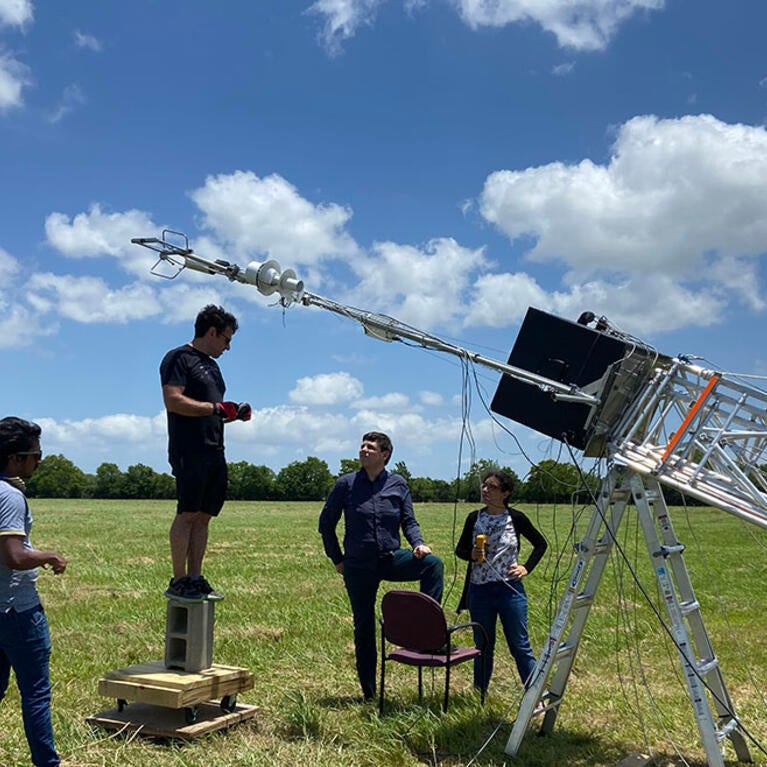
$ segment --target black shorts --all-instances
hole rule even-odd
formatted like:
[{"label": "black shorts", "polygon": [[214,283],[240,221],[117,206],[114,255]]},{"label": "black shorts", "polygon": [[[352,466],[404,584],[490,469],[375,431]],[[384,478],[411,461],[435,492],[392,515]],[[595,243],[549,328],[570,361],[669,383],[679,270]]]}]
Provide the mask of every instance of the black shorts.
[{"label": "black shorts", "polygon": [[177,513],[202,511],[211,516],[217,516],[223,507],[227,488],[227,466],[223,451],[211,451],[203,453],[198,453],[170,456],[170,462],[176,482],[177,500]]}]

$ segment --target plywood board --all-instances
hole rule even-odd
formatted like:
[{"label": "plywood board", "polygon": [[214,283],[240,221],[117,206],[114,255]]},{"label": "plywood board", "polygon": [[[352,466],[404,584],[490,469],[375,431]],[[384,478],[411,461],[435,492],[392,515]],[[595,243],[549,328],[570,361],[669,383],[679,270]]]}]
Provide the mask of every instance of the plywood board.
[{"label": "plywood board", "polygon": [[232,713],[224,713],[217,704],[203,704],[198,707],[198,720],[192,724],[186,724],[184,710],[173,709],[142,703],[137,703],[126,706],[122,711],[111,709],[87,718],[86,723],[110,730],[131,733],[136,732],[145,737],[174,738],[189,740],[202,735],[225,729],[255,717],[258,710],[258,706],[237,705]]},{"label": "plywood board", "polygon": [[153,661],[107,672],[98,683],[98,692],[102,696],[157,705],[176,709],[198,704],[204,701],[237,694],[254,687],[254,676],[249,670],[237,667],[217,665],[198,672],[189,672],[166,669],[163,661]]}]

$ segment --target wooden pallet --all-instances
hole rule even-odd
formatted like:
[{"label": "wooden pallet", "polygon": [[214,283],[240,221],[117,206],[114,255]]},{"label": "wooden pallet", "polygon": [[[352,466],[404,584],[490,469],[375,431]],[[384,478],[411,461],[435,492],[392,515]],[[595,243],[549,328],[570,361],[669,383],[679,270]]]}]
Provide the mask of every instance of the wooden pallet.
[{"label": "wooden pallet", "polygon": [[165,738],[188,740],[207,734],[225,729],[255,717],[258,710],[258,706],[237,705],[232,713],[224,713],[217,703],[202,703],[198,708],[198,716],[195,722],[187,724],[184,710],[165,707],[143,703],[131,703],[121,710],[111,709],[87,718],[88,724],[119,732],[136,733],[146,737]]}]

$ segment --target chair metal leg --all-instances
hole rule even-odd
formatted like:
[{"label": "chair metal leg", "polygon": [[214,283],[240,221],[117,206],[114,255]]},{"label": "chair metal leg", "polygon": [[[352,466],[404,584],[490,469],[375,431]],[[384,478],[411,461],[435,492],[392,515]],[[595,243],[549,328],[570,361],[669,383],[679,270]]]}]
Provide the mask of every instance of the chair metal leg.
[{"label": "chair metal leg", "polygon": [[379,715],[383,715],[384,705],[384,696],[385,674],[385,659],[382,658],[381,675],[380,679],[379,702]]},{"label": "chair metal leg", "polygon": [[418,666],[418,685],[419,703],[422,702],[423,695],[422,672],[422,666]]},{"label": "chair metal leg", "polygon": [[449,694],[450,674],[451,664],[448,662],[446,666],[445,673],[445,690],[443,710],[444,713],[447,713],[448,708]]},{"label": "chair metal leg", "polygon": [[385,671],[386,654],[385,653],[385,638],[382,625],[381,636],[381,670],[379,690],[379,716],[383,716],[384,702]]},{"label": "chair metal leg", "polygon": [[[482,678],[483,682],[486,678],[485,671],[486,673],[486,654],[483,650],[481,656]],[[486,685],[483,684],[480,689],[481,695],[481,705],[484,705],[486,693]]]}]

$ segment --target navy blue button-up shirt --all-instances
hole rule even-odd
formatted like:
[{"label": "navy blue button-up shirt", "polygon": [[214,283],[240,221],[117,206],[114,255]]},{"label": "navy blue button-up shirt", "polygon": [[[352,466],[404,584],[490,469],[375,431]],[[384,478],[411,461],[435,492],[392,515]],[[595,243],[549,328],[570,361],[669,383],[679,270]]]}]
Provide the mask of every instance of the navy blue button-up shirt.
[{"label": "navy blue button-up shirt", "polygon": [[[366,561],[394,551],[400,548],[399,529],[413,548],[424,543],[419,526],[415,518],[410,491],[406,482],[401,476],[384,470],[371,482],[366,472],[362,470],[339,477],[328,498],[319,517],[319,532],[322,536],[325,553],[335,565],[345,560]],[[337,524],[343,512],[345,527],[342,552],[336,532]]]}]

